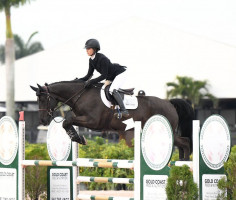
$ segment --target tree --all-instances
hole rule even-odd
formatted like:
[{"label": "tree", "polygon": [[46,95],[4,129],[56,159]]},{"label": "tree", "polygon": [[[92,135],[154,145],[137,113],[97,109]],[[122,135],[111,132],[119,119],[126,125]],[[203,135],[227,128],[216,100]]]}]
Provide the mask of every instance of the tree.
[{"label": "tree", "polygon": [[14,92],[14,67],[15,57],[14,52],[15,54],[14,47],[14,42],[12,29],[11,24],[11,7],[17,7],[24,4],[28,1],[31,1],[29,0],[1,0],[0,3],[0,11],[4,10],[6,19],[6,35],[5,52],[5,56],[6,76],[6,103],[7,115],[10,116],[15,119],[15,111]]},{"label": "tree", "polygon": [[167,98],[173,98],[173,97],[185,99],[190,101],[191,102],[193,107],[198,105],[201,98],[210,98],[214,103],[215,99],[215,98],[211,93],[210,94],[208,89],[209,85],[207,80],[202,81],[198,80],[194,80],[193,78],[184,76],[183,77],[179,76],[176,77],[177,82],[169,82],[165,85],[167,85],[167,87],[172,87],[168,90],[168,88],[167,89]]},{"label": "tree", "polygon": [[182,165],[184,166],[172,166],[170,171],[170,175],[167,180],[166,190],[167,198],[169,200],[197,200],[198,198],[198,188],[196,183],[194,183],[192,174],[189,167],[186,165]]},{"label": "tree", "polygon": [[[15,58],[16,60],[41,51],[44,50],[43,45],[39,42],[31,42],[33,37],[39,32],[34,32],[34,33],[30,35],[29,39],[28,39],[26,44],[21,37],[19,35],[15,34],[14,34],[15,52]],[[0,62],[5,63],[5,47],[6,46],[2,45],[0,47]]]}]

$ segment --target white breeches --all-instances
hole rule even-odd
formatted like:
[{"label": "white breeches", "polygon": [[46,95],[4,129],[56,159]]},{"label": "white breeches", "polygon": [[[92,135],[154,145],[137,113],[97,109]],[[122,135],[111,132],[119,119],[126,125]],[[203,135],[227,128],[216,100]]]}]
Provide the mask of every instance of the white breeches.
[{"label": "white breeches", "polygon": [[125,71],[117,76],[116,77],[113,81],[109,90],[109,91],[112,95],[113,90],[115,89],[117,90],[122,87],[122,86],[126,81],[128,77],[127,76],[127,68],[126,71]]}]

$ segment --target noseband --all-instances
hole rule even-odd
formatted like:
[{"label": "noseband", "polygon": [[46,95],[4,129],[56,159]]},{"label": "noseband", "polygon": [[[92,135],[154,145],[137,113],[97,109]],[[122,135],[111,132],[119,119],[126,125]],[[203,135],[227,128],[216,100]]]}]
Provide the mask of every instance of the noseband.
[{"label": "noseband", "polygon": [[37,110],[42,111],[47,111],[48,115],[52,117],[53,119],[53,112],[57,109],[51,109],[50,104],[51,98],[54,98],[56,100],[54,97],[50,96],[49,90],[48,90],[47,86],[44,86],[42,87],[46,89],[46,92],[40,92],[40,94],[44,94],[47,95],[47,108],[40,108]]}]

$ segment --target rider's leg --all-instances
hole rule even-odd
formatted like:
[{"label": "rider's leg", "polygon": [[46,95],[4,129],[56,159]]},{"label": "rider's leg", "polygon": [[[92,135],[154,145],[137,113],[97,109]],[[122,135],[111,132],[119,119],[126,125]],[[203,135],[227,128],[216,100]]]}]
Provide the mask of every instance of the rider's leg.
[{"label": "rider's leg", "polygon": [[127,117],[129,114],[124,105],[121,97],[118,91],[118,89],[122,87],[122,85],[126,82],[127,78],[127,70],[117,76],[116,77],[113,81],[109,90],[110,94],[112,94],[115,99],[119,105],[120,107],[121,112],[124,117]]},{"label": "rider's leg", "polygon": [[112,94],[114,89],[118,90],[120,88],[124,85],[128,78],[127,70],[122,73],[116,76],[114,80],[113,80],[111,85],[109,89],[110,94]]},{"label": "rider's leg", "polygon": [[129,116],[129,114],[125,107],[122,99],[119,93],[115,88],[113,91],[113,96],[118,104],[119,104],[120,110],[122,114],[122,116],[127,117]]}]

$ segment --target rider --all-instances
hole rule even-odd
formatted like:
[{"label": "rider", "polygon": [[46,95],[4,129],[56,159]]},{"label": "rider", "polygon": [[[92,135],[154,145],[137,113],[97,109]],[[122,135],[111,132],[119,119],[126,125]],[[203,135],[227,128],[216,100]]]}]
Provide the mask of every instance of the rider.
[{"label": "rider", "polygon": [[[126,67],[116,64],[111,63],[109,59],[104,55],[98,52],[100,49],[100,45],[97,39],[89,39],[85,44],[85,48],[87,52],[88,56],[90,56],[89,63],[89,67],[87,75],[82,78],[78,79],[81,80],[86,81],[85,86],[86,87],[88,87],[93,84],[97,83],[103,80],[109,81],[113,82],[112,83],[109,90],[110,94],[112,95],[119,105],[122,116],[127,117],[129,116],[129,114],[125,107],[121,97],[118,91],[118,90],[124,83],[127,77],[126,76]],[[101,74],[99,77],[89,80],[93,75],[94,69],[95,69]]]}]

